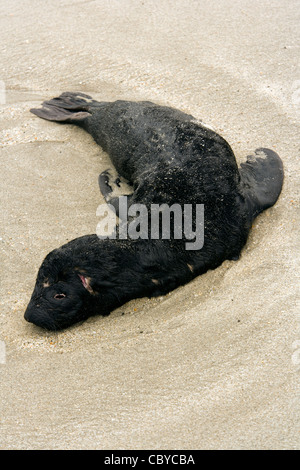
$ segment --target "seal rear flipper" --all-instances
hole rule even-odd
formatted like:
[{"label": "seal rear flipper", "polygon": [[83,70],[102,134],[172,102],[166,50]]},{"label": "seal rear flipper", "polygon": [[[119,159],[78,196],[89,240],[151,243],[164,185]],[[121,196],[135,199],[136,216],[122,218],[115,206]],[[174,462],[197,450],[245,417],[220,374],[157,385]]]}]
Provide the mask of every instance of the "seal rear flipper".
[{"label": "seal rear flipper", "polygon": [[58,122],[72,123],[80,125],[86,118],[90,116],[90,113],[83,111],[74,112],[69,110],[63,109],[63,108],[51,105],[45,105],[43,104],[42,108],[34,108],[30,109],[31,112],[41,118],[46,120]]},{"label": "seal rear flipper", "polygon": [[276,152],[265,148],[260,148],[255,151],[255,156],[248,156],[246,162],[241,164],[240,169],[241,182],[243,195],[245,196],[250,212],[251,221],[264,210],[274,205],[280,194],[282,187],[284,174],[282,161]]},{"label": "seal rear flipper", "polygon": [[90,109],[92,107],[98,107],[104,104],[95,100],[90,96],[86,94],[78,92],[63,92],[60,96],[44,102],[43,105],[49,105],[75,111],[86,111],[91,112]]},{"label": "seal rear flipper", "polygon": [[41,118],[52,121],[78,124],[78,125],[82,124],[85,119],[90,116],[94,109],[103,106],[105,103],[95,101],[92,97],[83,93],[65,92],[60,95],[60,96],[44,102],[42,104],[42,108],[34,109],[36,108],[30,110],[31,112]]}]

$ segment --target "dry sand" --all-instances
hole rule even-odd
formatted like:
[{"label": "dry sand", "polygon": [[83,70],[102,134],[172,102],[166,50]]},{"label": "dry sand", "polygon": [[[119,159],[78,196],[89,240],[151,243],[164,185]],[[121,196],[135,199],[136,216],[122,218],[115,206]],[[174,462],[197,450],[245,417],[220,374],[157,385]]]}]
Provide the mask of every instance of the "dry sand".
[{"label": "dry sand", "polygon": [[[1,234],[0,385],[1,389],[0,448],[10,449],[299,449],[299,392],[300,346],[299,317],[299,211],[299,122],[300,116],[299,1],[187,0],[109,0],[90,1],[68,0],[10,0],[0,4],[0,124]],[[285,181],[282,195],[276,205],[256,219],[248,242],[238,262],[228,262],[164,297],[132,301],[106,318],[96,317],[59,334],[47,332],[23,321],[23,314],[33,288],[39,265],[48,252],[75,237],[94,232],[97,224],[96,209],[102,201],[97,184],[97,175],[110,166],[108,156],[79,128],[41,121],[28,111],[45,99],[67,90],[86,92],[101,100],[129,99],[136,100],[147,99],[179,108],[210,124],[227,139],[240,162],[258,146],[270,147],[279,153],[285,164]]]}]

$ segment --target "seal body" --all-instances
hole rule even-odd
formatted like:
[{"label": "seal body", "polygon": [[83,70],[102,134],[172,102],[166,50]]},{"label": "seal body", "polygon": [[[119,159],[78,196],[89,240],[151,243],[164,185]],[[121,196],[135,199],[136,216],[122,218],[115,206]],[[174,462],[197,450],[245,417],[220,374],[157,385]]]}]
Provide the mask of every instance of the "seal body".
[{"label": "seal body", "polygon": [[[204,242],[199,249],[198,244],[187,246],[187,236],[182,227],[179,236],[172,225],[168,238],[164,238],[161,231],[154,239],[150,227],[146,238],[100,239],[96,234],[78,238],[50,253],[41,265],[34,290],[25,314],[27,320],[49,329],[62,329],[95,314],[107,315],[114,308],[133,298],[164,294],[210,269],[214,269],[226,259],[237,259],[246,241],[253,219],[261,212],[275,203],[281,191],[283,179],[283,167],[279,156],[270,149],[258,149],[239,168],[230,146],[220,135],[196,122],[192,116],[177,110],[147,102],[118,101],[110,103],[96,101],[86,94],[66,92],[57,98],[44,102],[42,108],[30,110],[43,119],[66,123],[76,124],[84,128],[109,155],[118,174],[118,178],[112,178],[109,170],[99,176],[100,189],[106,201],[112,205],[120,216],[120,197],[114,194],[114,186],[120,187],[120,179],[125,179],[132,189],[128,201],[129,207],[145,207],[150,214],[153,205],[170,208],[196,207],[200,205],[204,208]],[[192,210],[191,231],[196,234],[199,223],[196,212]]]}]

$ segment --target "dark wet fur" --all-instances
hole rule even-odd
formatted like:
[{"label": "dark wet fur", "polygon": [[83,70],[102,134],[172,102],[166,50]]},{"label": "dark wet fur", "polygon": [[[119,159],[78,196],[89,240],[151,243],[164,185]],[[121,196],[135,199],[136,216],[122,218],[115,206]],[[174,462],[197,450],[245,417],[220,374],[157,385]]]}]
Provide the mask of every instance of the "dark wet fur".
[{"label": "dark wet fur", "polygon": [[[199,250],[186,250],[186,239],[154,240],[111,239],[101,240],[95,235],[84,236],[74,240],[48,254],[40,268],[32,296],[25,314],[26,319],[44,328],[55,330],[67,327],[92,315],[107,315],[112,310],[133,298],[160,295],[188,282],[194,277],[218,266],[226,259],[237,259],[246,241],[253,219],[262,211],[275,203],[280,193],[283,180],[282,162],[276,153],[268,149],[259,149],[238,168],[233,152],[227,142],[215,132],[200,125],[192,116],[177,110],[147,102],[137,102],[118,101],[111,103],[97,102],[87,95],[80,93],[63,93],[60,97],[44,102],[42,108],[30,110],[43,119],[66,123],[76,124],[84,128],[109,155],[119,175],[124,178],[132,185],[133,193],[130,197],[130,204],[145,204],[149,209],[151,204],[204,204],[205,239],[203,248]],[[112,197],[108,173],[100,175],[100,188],[106,200],[118,207],[118,199]],[[83,284],[79,275],[84,275],[89,281],[89,290]]]}]

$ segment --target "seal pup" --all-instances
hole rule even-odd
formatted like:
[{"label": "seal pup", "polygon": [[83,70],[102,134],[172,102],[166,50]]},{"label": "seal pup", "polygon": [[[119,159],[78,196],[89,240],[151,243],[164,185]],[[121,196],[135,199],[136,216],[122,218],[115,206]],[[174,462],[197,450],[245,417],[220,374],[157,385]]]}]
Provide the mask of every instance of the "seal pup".
[{"label": "seal pup", "polygon": [[[190,239],[182,228],[180,236],[172,228],[168,237],[151,237],[150,228],[148,237],[100,238],[95,234],[79,237],[49,253],[44,260],[38,272],[35,286],[25,314],[26,320],[49,330],[59,330],[98,314],[107,315],[114,309],[133,298],[162,295],[187,282],[210,269],[214,269],[227,259],[238,259],[246,240],[254,218],[263,211],[275,203],[281,191],[283,180],[283,168],[281,160],[274,150],[259,148],[238,167],[234,154],[226,140],[212,130],[203,126],[190,115],[175,109],[146,101],[142,102],[119,101],[111,102],[97,102],[87,94],[67,92],[56,98],[44,102],[40,109],[31,109],[32,113],[46,120],[74,124],[84,128],[109,155],[119,177],[113,179],[109,170],[99,176],[100,189],[106,201],[118,211],[122,196],[114,196],[114,189],[123,178],[132,186],[132,193],[129,197],[129,207],[138,204],[151,210],[152,204],[170,208],[174,205],[181,208],[185,205],[204,207],[204,244],[199,247],[186,247]],[[192,216],[193,234],[199,227],[194,210]]]}]

